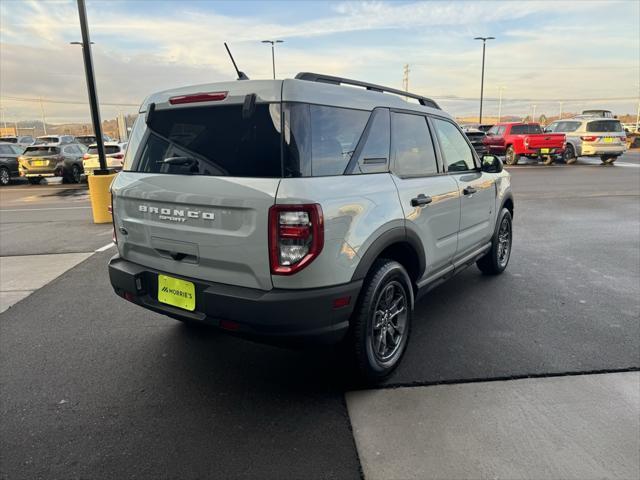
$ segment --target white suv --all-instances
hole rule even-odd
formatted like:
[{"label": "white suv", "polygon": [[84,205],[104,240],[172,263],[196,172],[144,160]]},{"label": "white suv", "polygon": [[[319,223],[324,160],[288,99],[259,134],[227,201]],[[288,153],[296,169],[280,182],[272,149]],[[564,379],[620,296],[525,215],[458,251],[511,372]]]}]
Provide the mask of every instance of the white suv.
[{"label": "white suv", "polygon": [[570,164],[575,163],[579,156],[599,156],[603,164],[611,164],[626,151],[626,132],[618,119],[600,117],[580,116],[571,119],[561,120],[552,123],[545,128],[544,132],[564,133],[566,137],[566,145],[564,156],[566,163]]},{"label": "white suv", "polygon": [[475,262],[487,275],[503,272],[511,254],[513,203],[509,176],[496,156],[479,158],[458,125],[430,99],[376,85],[306,72],[294,79],[261,81],[247,80],[189,87],[157,93],[145,99],[131,134],[123,169],[112,184],[114,234],[119,252],[109,263],[110,280],[117,294],[141,306],[191,324],[208,323],[232,333],[271,342],[346,342],[362,377],[375,382],[395,369],[407,346],[415,298]]}]

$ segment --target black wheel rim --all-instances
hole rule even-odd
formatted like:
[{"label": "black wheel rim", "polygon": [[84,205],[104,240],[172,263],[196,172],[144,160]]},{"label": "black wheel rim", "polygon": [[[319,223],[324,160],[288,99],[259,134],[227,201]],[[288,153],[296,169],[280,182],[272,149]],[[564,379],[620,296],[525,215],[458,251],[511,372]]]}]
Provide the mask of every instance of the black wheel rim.
[{"label": "black wheel rim", "polygon": [[80,171],[78,167],[74,165],[74,166],[72,169],[72,176],[75,183],[79,183],[81,178],[80,177]]},{"label": "black wheel rim", "polygon": [[399,351],[406,336],[407,324],[407,294],[400,282],[394,280],[385,285],[378,295],[373,312],[373,320],[371,324],[370,337],[372,351],[378,361],[385,363],[390,361]]},{"label": "black wheel rim", "polygon": [[513,164],[514,158],[515,157],[514,150],[510,148],[509,148],[506,153],[507,163],[509,164]]},{"label": "black wheel rim", "polygon": [[509,259],[510,252],[511,246],[511,224],[508,218],[504,217],[502,221],[500,227],[498,234],[498,247],[497,256],[499,265],[502,267],[506,266]]},{"label": "black wheel rim", "polygon": [[572,147],[568,146],[567,146],[564,153],[564,157],[565,161],[571,160],[573,157],[573,151]]},{"label": "black wheel rim", "polygon": [[7,170],[3,168],[4,169],[0,169],[0,184],[5,185],[7,185],[9,182],[9,174]]}]

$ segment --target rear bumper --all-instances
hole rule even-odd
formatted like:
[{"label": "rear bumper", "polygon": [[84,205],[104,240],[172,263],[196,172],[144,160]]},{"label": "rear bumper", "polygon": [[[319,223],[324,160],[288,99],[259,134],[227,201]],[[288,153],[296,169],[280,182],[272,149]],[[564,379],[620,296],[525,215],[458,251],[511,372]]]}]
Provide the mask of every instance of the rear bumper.
[{"label": "rear bumper", "polygon": [[545,147],[541,148],[529,148],[520,153],[521,155],[530,156],[562,155],[565,149],[561,147]]},{"label": "rear bumper", "polygon": [[626,146],[622,145],[614,145],[592,144],[582,144],[581,149],[580,156],[589,156],[612,155],[622,155],[626,150]]},{"label": "rear bumper", "polygon": [[[332,287],[296,290],[274,289],[268,291],[209,282],[188,278],[179,277],[195,284],[196,309],[192,312],[161,303],[157,299],[157,277],[160,272],[125,260],[116,255],[109,261],[109,273],[111,284],[118,295],[150,310],[181,320],[201,322],[215,326],[235,334],[271,343],[314,343],[329,344],[336,343],[344,337],[348,328],[349,320],[362,285],[362,280]],[[333,308],[334,299],[350,297],[348,306]]]}]

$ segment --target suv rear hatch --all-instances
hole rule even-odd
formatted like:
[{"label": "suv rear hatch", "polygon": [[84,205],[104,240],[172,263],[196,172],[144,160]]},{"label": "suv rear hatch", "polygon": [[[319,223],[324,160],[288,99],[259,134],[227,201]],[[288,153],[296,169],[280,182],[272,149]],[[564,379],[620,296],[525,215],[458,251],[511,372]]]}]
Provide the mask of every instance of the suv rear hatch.
[{"label": "suv rear hatch", "polygon": [[[229,95],[226,91],[217,96],[202,93],[174,96],[150,105],[148,113],[140,115],[134,126],[125,160],[124,170],[113,183],[113,205],[119,252],[122,257],[132,262],[173,275],[232,285],[268,290],[272,288],[269,260],[268,237],[268,210],[274,204],[281,175],[281,149],[280,82],[271,82],[273,92],[266,101],[252,94]],[[238,82],[236,89],[246,89],[245,82]]]},{"label": "suv rear hatch", "polygon": [[23,168],[26,169],[28,174],[40,172],[44,173],[53,171],[57,166],[61,159],[60,152],[60,148],[55,146],[29,146],[20,158],[20,162]]}]

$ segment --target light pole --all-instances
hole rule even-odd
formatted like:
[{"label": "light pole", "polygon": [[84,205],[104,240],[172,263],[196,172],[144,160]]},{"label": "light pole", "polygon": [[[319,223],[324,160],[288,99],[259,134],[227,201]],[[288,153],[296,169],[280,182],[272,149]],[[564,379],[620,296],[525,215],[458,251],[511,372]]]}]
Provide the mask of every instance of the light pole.
[{"label": "light pole", "polygon": [[71,44],[77,45],[81,45],[82,49],[87,87],[90,107],[94,132],[96,139],[100,169],[94,171],[94,175],[106,175],[110,173],[107,169],[106,158],[103,140],[99,107],[95,82],[90,36],[86,11],[85,0],[77,0],[78,9],[82,38],[82,42],[71,42]]},{"label": "light pole", "polygon": [[272,60],[273,78],[274,79],[276,78],[275,67],[275,44],[279,43],[283,43],[283,40],[263,40],[262,43],[269,44],[271,45]]},{"label": "light pole", "polygon": [[499,88],[499,97],[498,116],[498,124],[501,120],[501,114],[502,96],[502,92],[507,88],[503,86],[502,86],[500,87]]},{"label": "light pole", "polygon": [[563,101],[560,101],[559,104],[559,120],[561,120],[563,115]]},{"label": "light pole", "polygon": [[482,118],[483,96],[484,74],[485,62],[485,55],[486,41],[489,40],[495,39],[495,37],[475,37],[474,40],[483,40],[482,59],[482,63],[481,84],[480,101],[479,124],[483,123],[482,122]]}]

